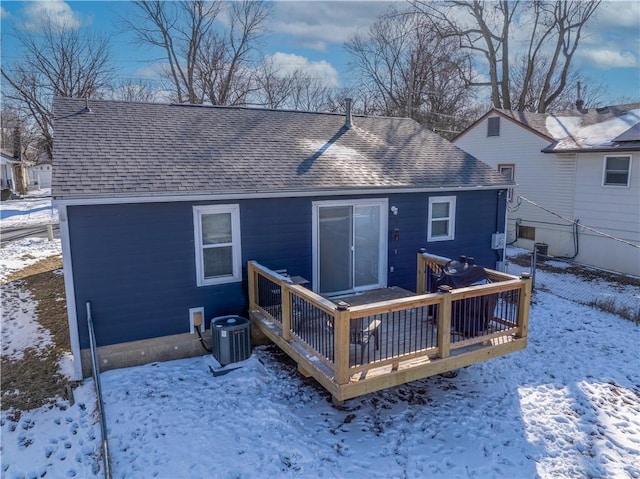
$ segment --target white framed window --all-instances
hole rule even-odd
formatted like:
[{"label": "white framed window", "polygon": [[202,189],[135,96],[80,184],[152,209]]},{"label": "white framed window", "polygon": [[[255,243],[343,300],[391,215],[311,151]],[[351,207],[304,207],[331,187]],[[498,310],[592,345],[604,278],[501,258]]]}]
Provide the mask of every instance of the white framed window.
[{"label": "white framed window", "polygon": [[204,286],[241,281],[242,277],[241,260],[240,212],[239,205],[208,205],[208,206],[193,206],[196,270],[198,286]]},{"label": "white framed window", "polygon": [[455,220],[456,200],[456,196],[439,196],[429,198],[428,209],[428,234],[427,241],[431,242],[438,241],[453,240],[455,236]]},{"label": "white framed window", "polygon": [[[515,164],[498,164],[498,171],[509,179],[509,180],[514,181],[515,179]],[[509,188],[507,191],[507,198],[509,202],[513,202],[513,188]]]},{"label": "white framed window", "polygon": [[631,155],[616,155],[614,156],[605,156],[604,160],[603,175],[603,186],[621,186],[628,187],[631,173]]}]

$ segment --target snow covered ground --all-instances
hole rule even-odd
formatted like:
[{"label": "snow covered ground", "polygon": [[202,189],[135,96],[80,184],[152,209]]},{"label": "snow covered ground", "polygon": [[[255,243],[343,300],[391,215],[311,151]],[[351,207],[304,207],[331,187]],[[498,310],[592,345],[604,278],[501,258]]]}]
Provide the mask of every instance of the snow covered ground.
[{"label": "snow covered ground", "polygon": [[[333,406],[329,396],[312,380],[303,378],[275,348],[261,347],[236,370],[219,377],[209,372],[215,361],[208,356],[104,372],[101,379],[107,420],[113,478],[267,478],[424,478],[640,478],[640,325],[539,289],[535,294],[530,315],[529,344],[526,350],[465,368],[454,378],[433,377],[349,401],[341,409]],[[54,407],[24,412],[18,421],[3,411],[1,418],[1,478],[46,477],[104,477],[100,453],[100,436],[93,383],[89,378],[75,390],[75,405],[60,399]],[[610,292],[618,286],[600,281],[593,284],[581,281],[573,299],[587,299],[604,288]],[[11,256],[26,257],[42,245],[24,240],[13,246]],[[3,285],[3,341],[15,330],[5,328],[7,291]],[[640,292],[627,286],[621,294],[633,302]],[[537,280],[543,284],[549,273],[540,272]],[[30,307],[28,297],[14,299]]]},{"label": "snow covered ground", "polygon": [[18,227],[49,224],[50,223],[58,223],[58,208],[51,205],[50,189],[32,190],[24,199],[5,201],[0,202],[0,226],[4,228],[13,227]]}]

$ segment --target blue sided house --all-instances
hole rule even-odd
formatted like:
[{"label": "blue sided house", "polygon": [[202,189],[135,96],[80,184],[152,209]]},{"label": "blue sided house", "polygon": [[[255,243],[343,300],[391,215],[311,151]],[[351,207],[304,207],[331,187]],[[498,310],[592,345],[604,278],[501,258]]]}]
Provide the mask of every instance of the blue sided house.
[{"label": "blue sided house", "polygon": [[52,195],[59,210],[70,333],[78,378],[91,370],[87,313],[89,303],[103,369],[203,354],[191,325],[192,311],[203,311],[206,329],[212,318],[227,315],[248,316],[250,298],[248,272],[253,261],[270,270],[293,276],[313,294],[329,297],[394,287],[416,292],[416,255],[422,247],[430,254],[446,257],[473,256],[477,265],[499,269],[503,254],[507,190],[515,184],[497,171],[410,119],[355,116],[350,113],[350,101],[345,101],[345,113],[317,113],[240,108],[56,98],[54,102],[55,126]]}]

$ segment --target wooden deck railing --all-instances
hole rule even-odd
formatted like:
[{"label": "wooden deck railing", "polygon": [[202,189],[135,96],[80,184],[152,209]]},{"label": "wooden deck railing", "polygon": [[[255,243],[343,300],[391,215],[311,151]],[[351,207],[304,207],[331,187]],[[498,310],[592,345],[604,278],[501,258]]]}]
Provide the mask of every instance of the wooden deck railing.
[{"label": "wooden deck railing", "polygon": [[[248,281],[250,308],[253,318],[261,317],[261,328],[282,347],[297,360],[301,370],[314,376],[338,398],[353,397],[356,393],[335,393],[343,386],[364,375],[375,376],[372,371],[397,371],[401,365],[444,359],[479,349],[496,347],[518,338],[526,338],[531,288],[530,280],[492,271],[486,272],[493,283],[432,293],[434,278],[448,259],[421,252],[418,256],[417,295],[357,306],[351,306],[329,300],[254,261],[248,263]],[[432,374],[461,366],[461,361],[451,361],[451,367],[438,366]],[[385,386],[383,381],[361,391],[366,392],[394,385],[397,381]],[[471,364],[493,356],[482,355],[465,360],[464,364]],[[504,348],[497,355],[512,352]]]}]

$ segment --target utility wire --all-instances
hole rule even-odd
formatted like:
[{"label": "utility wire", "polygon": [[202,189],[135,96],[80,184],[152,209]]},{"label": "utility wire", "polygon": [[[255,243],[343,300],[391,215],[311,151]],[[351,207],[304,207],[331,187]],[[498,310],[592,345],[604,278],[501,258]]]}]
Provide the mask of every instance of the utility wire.
[{"label": "utility wire", "polygon": [[518,199],[521,199],[529,203],[534,206],[562,219],[563,220],[597,234],[608,238],[628,245],[636,248],[640,249],[640,244],[636,244],[620,238],[618,238],[603,232],[585,225],[577,221],[566,218],[559,214],[544,207],[525,197],[518,195]]}]

